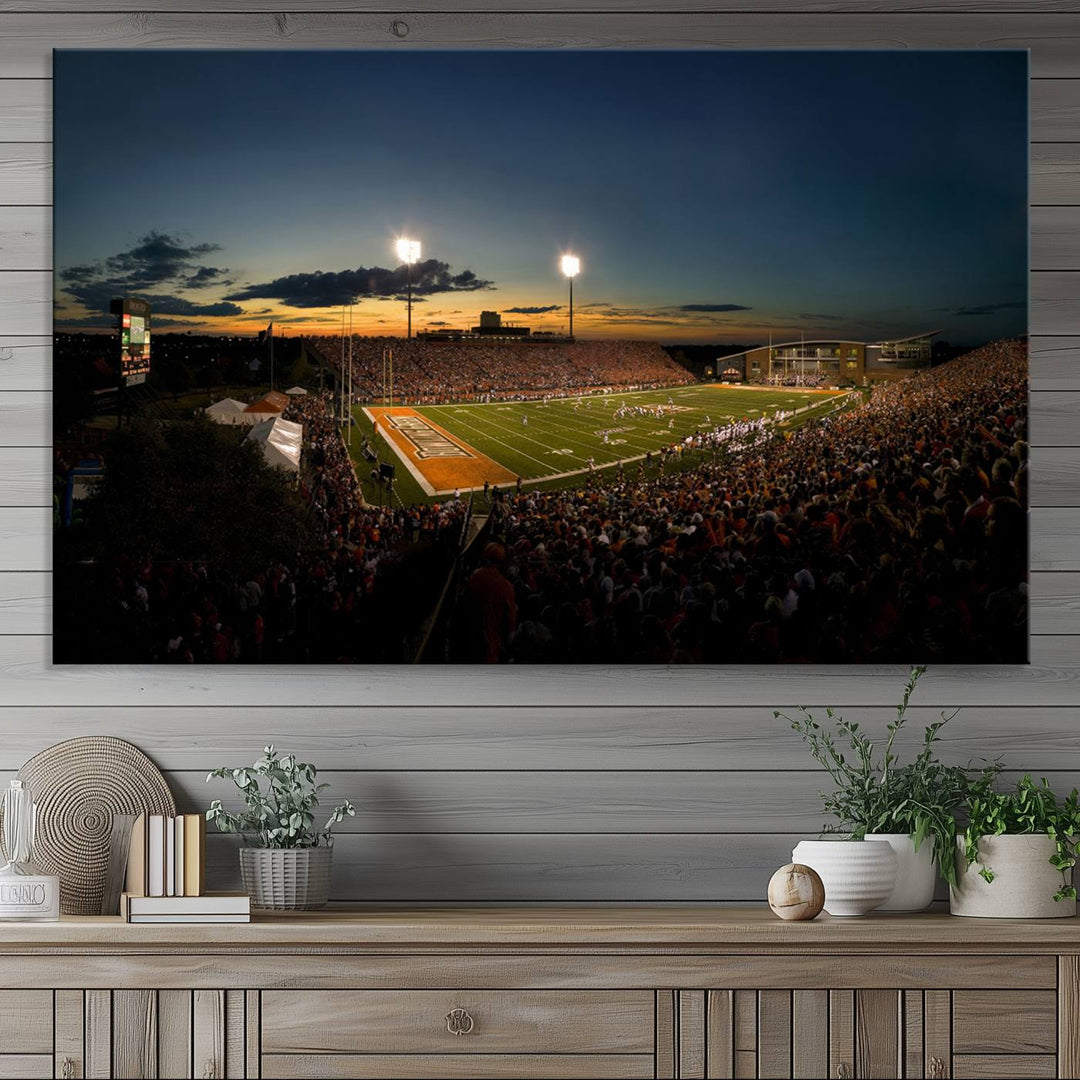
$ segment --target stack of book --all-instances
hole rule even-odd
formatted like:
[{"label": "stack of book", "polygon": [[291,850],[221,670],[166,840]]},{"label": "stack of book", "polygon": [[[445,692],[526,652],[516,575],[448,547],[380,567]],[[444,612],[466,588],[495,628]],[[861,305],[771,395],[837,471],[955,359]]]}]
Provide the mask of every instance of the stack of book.
[{"label": "stack of book", "polygon": [[124,893],[121,898],[121,915],[129,923],[250,923],[250,899],[246,893],[207,893],[197,896],[177,896],[163,897],[141,896]]},{"label": "stack of book", "polygon": [[207,893],[205,886],[206,821],[202,814],[186,814],[173,817],[158,815],[139,815],[132,824],[128,850],[126,889],[120,900],[120,915],[130,922],[250,922],[250,901],[245,893]]}]

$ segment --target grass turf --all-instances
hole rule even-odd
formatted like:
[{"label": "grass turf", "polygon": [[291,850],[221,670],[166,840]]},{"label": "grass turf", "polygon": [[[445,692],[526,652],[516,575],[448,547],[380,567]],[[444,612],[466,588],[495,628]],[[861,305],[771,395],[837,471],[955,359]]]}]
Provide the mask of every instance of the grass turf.
[{"label": "grass turf", "polygon": [[[590,457],[600,472],[617,462],[653,453],[700,430],[742,419],[754,419],[810,405],[814,408],[789,422],[792,428],[834,407],[840,394],[825,395],[787,388],[768,390],[707,384],[669,389],[554,399],[546,404],[540,401],[415,406],[416,411],[525,480],[526,487],[553,488],[574,486],[587,471]],[[381,460],[396,463],[395,490],[405,504],[433,501],[405,469],[388,443],[379,434],[371,441]],[[379,491],[368,479],[372,465],[360,456],[365,436],[371,438],[371,423],[357,405],[351,450],[367,499],[378,503]],[[669,397],[677,410],[662,417],[629,415],[615,420],[612,414],[621,404],[669,408]],[[551,478],[565,472],[579,475]],[[603,431],[610,432],[605,445]]]}]

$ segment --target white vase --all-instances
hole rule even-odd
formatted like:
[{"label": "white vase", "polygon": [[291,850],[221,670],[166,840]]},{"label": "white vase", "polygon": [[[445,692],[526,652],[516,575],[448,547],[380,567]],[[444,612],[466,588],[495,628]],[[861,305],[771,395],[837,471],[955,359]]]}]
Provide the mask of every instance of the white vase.
[{"label": "white vase", "polygon": [[909,834],[868,834],[865,839],[871,841],[885,841],[892,847],[898,858],[896,881],[890,896],[876,909],[881,912],[921,912],[932,902],[937,880],[937,869],[933,836],[925,838],[917,851]]},{"label": "white vase", "polygon": [[896,880],[898,858],[891,845],[883,840],[810,840],[799,842],[792,854],[792,861],[810,866],[821,878],[825,888],[825,911],[834,916],[859,916],[875,909],[890,896]]},{"label": "white vase", "polygon": [[[1056,850],[1055,842],[1043,834],[1007,834],[996,836],[980,836],[978,846],[979,860],[970,866],[965,865],[963,839],[957,840],[957,868],[958,884],[950,888],[950,910],[953,915],[969,917],[1038,919],[1076,916],[1076,900],[1054,901],[1053,896],[1063,885],[1062,873],[1048,863]],[[981,865],[993,870],[994,880],[988,883],[979,875]],[[1068,871],[1068,882],[1073,879]]]}]

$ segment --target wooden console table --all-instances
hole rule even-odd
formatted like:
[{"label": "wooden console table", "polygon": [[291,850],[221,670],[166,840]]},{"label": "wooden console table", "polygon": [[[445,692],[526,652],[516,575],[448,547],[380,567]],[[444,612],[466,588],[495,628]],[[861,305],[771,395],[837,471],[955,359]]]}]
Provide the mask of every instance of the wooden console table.
[{"label": "wooden console table", "polygon": [[333,912],[261,919],[249,925],[130,925],[104,918],[68,918],[50,925],[12,924],[0,927],[0,1077],[545,1077],[815,1077],[1080,1077],[1080,923],[1074,919],[1037,922],[967,920],[936,914],[780,923],[766,909],[544,909]]}]

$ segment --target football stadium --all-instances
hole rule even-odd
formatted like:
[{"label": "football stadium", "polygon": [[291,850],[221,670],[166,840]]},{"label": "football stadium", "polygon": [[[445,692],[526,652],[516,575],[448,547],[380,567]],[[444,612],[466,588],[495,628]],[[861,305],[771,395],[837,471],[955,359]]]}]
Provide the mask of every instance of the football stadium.
[{"label": "football stadium", "polygon": [[[559,665],[1024,663],[1028,656],[1027,67],[1007,50],[848,55],[841,83],[823,52],[568,50],[283,53],[273,64],[242,51],[216,51],[197,78],[183,49],[124,59],[84,49],[58,56],[52,405],[54,432],[53,661],[60,664],[542,664]],[[116,170],[115,142],[89,137],[103,117],[138,133],[147,169]],[[130,81],[133,62],[176,116],[194,126],[148,125]]]},{"label": "football stadium", "polygon": [[[101,486],[73,515],[103,526],[105,556],[86,557],[93,528],[62,530],[58,574],[81,596],[106,593],[93,610],[101,632],[89,635],[84,611],[58,638],[59,650],[173,662],[477,662],[570,663],[881,662],[921,657],[955,661],[1022,660],[1026,651],[1027,351],[1024,339],[998,341],[935,364],[924,348],[880,378],[843,379],[833,346],[801,342],[798,368],[785,344],[716,361],[726,377],[755,352],[785,374],[770,381],[723,382],[695,375],[656,343],[628,340],[493,340],[443,334],[417,337],[313,336],[296,342],[305,385],[253,391],[249,404],[228,395],[188,416],[156,413],[144,398],[102,455]],[[222,464],[238,455],[251,474],[225,497]],[[182,508],[166,492],[177,484],[191,493]],[[131,543],[117,545],[116,520]]]}]

